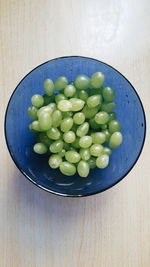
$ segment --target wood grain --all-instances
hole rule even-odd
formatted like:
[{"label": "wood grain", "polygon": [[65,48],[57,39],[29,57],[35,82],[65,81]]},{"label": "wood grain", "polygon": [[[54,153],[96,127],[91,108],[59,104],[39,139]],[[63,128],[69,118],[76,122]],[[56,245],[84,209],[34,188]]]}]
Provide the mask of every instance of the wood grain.
[{"label": "wood grain", "polygon": [[[150,90],[149,86],[150,82],[150,30],[150,0],[128,0],[110,0],[106,1],[92,0],[43,0],[0,0],[0,108],[1,130],[0,165],[0,266],[5,267],[103,267],[150,267],[150,185],[149,168],[150,164],[149,155],[150,140],[149,136]],[[130,174],[120,183],[111,189],[101,194],[81,199],[62,198],[47,193],[39,189],[26,180],[15,167],[6,148],[3,131],[3,123],[6,106],[10,96],[17,84],[31,69],[45,61],[64,55],[82,55],[96,58],[113,65],[127,77],[136,88],[143,102],[147,116],[147,137],[144,149],[138,162]]]}]

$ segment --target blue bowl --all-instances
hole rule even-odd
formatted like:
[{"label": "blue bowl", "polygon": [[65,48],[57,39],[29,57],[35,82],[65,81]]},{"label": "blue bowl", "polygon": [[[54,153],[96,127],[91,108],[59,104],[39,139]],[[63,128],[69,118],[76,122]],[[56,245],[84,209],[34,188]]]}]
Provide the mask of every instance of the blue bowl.
[{"label": "blue bowl", "polygon": [[[5,119],[5,133],[8,149],[16,165],[25,176],[36,185],[49,192],[64,196],[78,197],[92,195],[103,191],[111,187],[116,184],[126,176],[136,163],[140,155],[145,140],[146,124],[144,110],[140,99],[137,93],[131,84],[122,74],[112,67],[107,64],[97,60],[90,58],[74,56],[53,59],[39,66],[26,75],[15,89],[9,101],[6,112]],[[74,80],[77,75],[82,73],[90,76],[97,71],[102,71],[105,75],[106,79],[104,85],[108,85],[115,89],[116,95],[116,102],[117,106],[116,111],[118,120],[121,121],[123,137],[124,137],[122,145],[118,148],[113,150],[110,160],[109,166],[103,170],[96,168],[92,170],[87,178],[80,178],[77,174],[71,177],[67,177],[56,170],[50,168],[47,162],[48,156],[34,154],[32,147],[35,142],[35,138],[34,134],[28,130],[28,124],[31,122],[27,115],[27,109],[31,104],[30,100],[32,95],[36,93],[43,94],[43,80],[48,77],[54,80],[59,76],[67,76],[70,81]]]}]

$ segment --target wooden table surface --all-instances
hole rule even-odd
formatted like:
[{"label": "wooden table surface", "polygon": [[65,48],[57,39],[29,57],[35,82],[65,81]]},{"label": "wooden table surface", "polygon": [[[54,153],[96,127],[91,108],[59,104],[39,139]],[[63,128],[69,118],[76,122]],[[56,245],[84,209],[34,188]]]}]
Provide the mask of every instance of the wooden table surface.
[{"label": "wooden table surface", "polygon": [[7,103],[12,92],[21,79],[34,67],[52,58],[67,55],[82,55],[96,58],[112,65],[125,75],[135,87],[143,102],[149,124],[150,101],[150,0],[144,0],[92,0],[0,0],[0,112],[1,126],[0,165],[0,267],[115,267],[150,267],[150,179],[149,170],[150,164],[149,153],[150,142],[149,125],[147,129],[147,137],[143,152],[135,167],[124,180],[111,189],[103,193],[90,197],[79,199],[64,198],[52,195],[39,189],[27,180],[17,169],[11,159],[6,147],[3,130],[4,115]]}]

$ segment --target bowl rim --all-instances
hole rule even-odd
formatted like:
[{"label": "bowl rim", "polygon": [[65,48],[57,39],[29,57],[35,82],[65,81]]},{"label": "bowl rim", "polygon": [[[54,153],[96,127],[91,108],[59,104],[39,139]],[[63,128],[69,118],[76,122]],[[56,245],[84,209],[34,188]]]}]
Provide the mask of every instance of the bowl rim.
[{"label": "bowl rim", "polygon": [[[5,112],[4,121],[4,132],[7,148],[12,159],[14,163],[21,173],[31,182],[38,187],[42,189],[47,192],[52,193],[52,194],[64,197],[73,197],[71,198],[85,197],[98,194],[103,192],[111,188],[116,185],[122,180],[126,177],[136,164],[140,156],[144,146],[146,135],[146,131],[147,127],[146,122],[146,117],[144,108],[141,99],[136,90],[129,80],[119,71],[115,68],[109,64],[97,59],[90,57],[75,55],[71,55],[73,56],[65,56],[54,58],[42,63],[34,68],[24,76],[21,80],[17,85],[10,96]],[[17,90],[18,87],[27,76],[35,70],[42,66],[42,65],[46,64],[51,61],[60,60],[58,59],[63,59],[66,58],[80,58],[91,59],[95,61],[97,61],[111,68],[116,71],[129,83],[136,95],[140,103],[142,109],[144,120],[144,135],[141,147],[136,159],[133,164],[127,172],[117,181],[112,184],[108,187],[102,190],[98,190],[94,192],[90,193],[80,194],[75,195],[67,193],[61,193],[47,188],[34,181],[30,176],[25,173],[16,161],[13,155],[9,146],[9,142],[7,136],[6,124],[9,106],[14,94]]]}]

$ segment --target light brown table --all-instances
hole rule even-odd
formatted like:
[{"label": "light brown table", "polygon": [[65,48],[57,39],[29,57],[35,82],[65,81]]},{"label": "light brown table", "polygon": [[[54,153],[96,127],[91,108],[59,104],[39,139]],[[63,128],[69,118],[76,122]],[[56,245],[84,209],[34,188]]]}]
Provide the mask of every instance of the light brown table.
[{"label": "light brown table", "polygon": [[97,58],[112,65],[125,75],[135,87],[143,102],[147,116],[147,124],[149,123],[150,103],[150,0],[106,0],[19,0],[0,0],[0,117],[1,121],[0,170],[0,267],[7,267],[146,267],[150,267],[150,162],[149,157],[150,145],[149,124],[147,131],[147,137],[144,149],[138,162],[134,168],[123,181],[111,189],[101,194],[81,199],[66,199],[49,194],[39,189],[23,177],[14,165],[8,153],[4,139],[3,126],[4,113],[9,98],[13,90],[21,79],[34,67],[49,59],[65,55],[82,55]]}]

